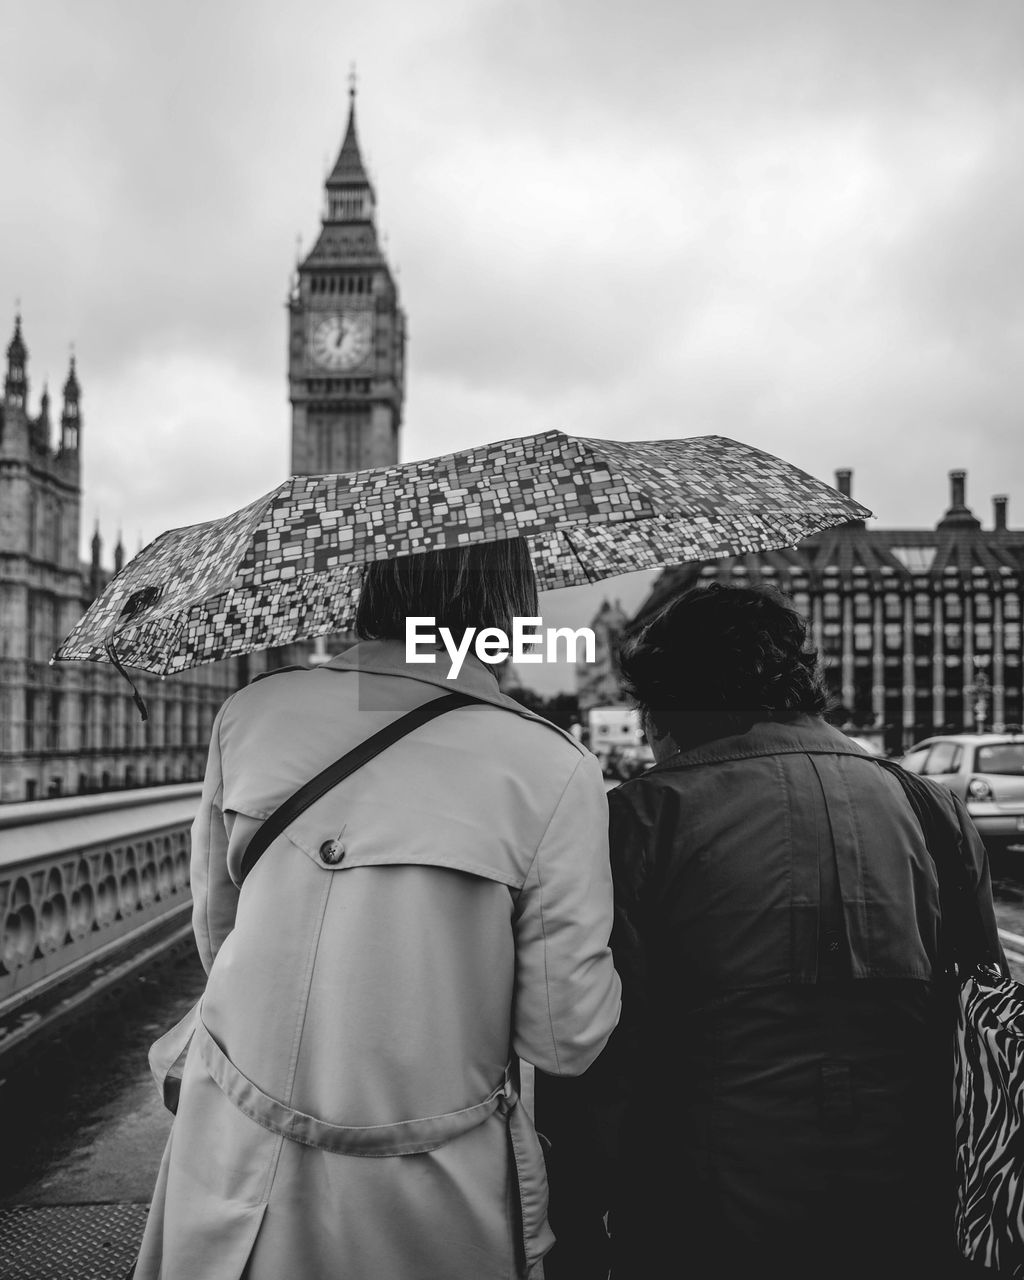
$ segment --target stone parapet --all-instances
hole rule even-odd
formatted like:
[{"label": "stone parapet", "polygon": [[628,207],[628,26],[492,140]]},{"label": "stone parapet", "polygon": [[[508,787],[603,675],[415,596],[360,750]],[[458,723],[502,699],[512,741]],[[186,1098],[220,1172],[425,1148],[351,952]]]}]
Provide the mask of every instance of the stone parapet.
[{"label": "stone parapet", "polygon": [[182,784],[134,791],[5,805],[0,810],[0,1018],[36,998],[92,963],[100,954],[107,956],[149,931],[165,915],[182,912],[190,899],[189,876],[190,830],[201,792],[201,784]]}]

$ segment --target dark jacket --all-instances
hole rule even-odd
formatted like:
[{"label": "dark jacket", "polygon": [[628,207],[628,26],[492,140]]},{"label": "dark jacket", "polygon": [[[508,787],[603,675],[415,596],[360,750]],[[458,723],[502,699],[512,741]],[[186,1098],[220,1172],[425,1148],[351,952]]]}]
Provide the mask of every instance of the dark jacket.
[{"label": "dark jacket", "polygon": [[[768,724],[679,753],[610,793],[611,849],[618,912],[611,947],[623,984],[623,1016],[604,1053],[575,1086],[538,1081],[538,1124],[551,1140],[552,1224],[559,1241],[549,1258],[551,1280],[604,1275],[596,1216],[609,1209],[613,1280],[746,1275],[903,1277],[952,1274],[951,998],[941,974],[939,901],[935,869],[900,784],[859,747],[815,716]],[[967,849],[993,955],[1001,959],[984,848],[961,802],[935,788]]]}]

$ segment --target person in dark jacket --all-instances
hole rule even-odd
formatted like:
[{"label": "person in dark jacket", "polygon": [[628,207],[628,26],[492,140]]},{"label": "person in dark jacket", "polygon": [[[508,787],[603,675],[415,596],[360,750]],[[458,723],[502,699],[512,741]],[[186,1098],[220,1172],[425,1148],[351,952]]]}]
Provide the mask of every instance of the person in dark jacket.
[{"label": "person in dark jacket", "polygon": [[[826,692],[800,616],[780,592],[715,585],[690,589],[671,602],[624,646],[620,665],[655,753],[656,765],[609,794],[616,915],[611,948],[623,983],[621,1023],[587,1074],[572,1083],[537,1076],[537,1120],[549,1140],[550,1219],[558,1241],[544,1264],[547,1280],[623,1280],[752,1276],[893,1279],[962,1275],[952,1240],[952,1000],[941,962],[937,876],[918,823],[897,779],[824,719]],[[993,959],[1008,972],[998,939],[985,848],[960,800],[936,786],[936,800],[958,830],[967,853]]]}]

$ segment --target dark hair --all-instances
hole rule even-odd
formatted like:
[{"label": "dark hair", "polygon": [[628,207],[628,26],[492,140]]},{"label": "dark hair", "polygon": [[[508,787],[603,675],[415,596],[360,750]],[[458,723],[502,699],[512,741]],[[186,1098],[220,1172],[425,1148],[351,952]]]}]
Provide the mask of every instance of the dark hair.
[{"label": "dark hair", "polygon": [[458,640],[467,628],[497,627],[511,635],[513,617],[534,617],[539,609],[536,579],[526,543],[519,537],[371,562],[364,570],[354,627],[360,639],[404,639],[407,616],[433,616],[438,627],[447,627]]},{"label": "dark hair", "polygon": [[827,693],[814,652],[805,651],[806,623],[792,603],[775,588],[766,586],[726,586],[715,582],[685,590],[623,644],[619,659],[626,690],[661,734],[669,733],[680,747],[747,730],[756,721],[788,721],[801,714],[821,714],[827,706]]}]

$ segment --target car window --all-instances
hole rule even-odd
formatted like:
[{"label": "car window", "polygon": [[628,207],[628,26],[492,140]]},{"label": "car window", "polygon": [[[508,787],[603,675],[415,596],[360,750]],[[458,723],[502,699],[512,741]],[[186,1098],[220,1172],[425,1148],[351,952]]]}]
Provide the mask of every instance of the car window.
[{"label": "car window", "polygon": [[1024,774],[1024,742],[1020,743],[1008,743],[979,747],[976,754],[975,771],[983,774],[1015,775],[1019,776]]},{"label": "car window", "polygon": [[948,774],[955,771],[959,761],[961,750],[959,744],[951,742],[941,742],[933,746],[922,769],[922,773],[928,775]]},{"label": "car window", "polygon": [[910,750],[901,762],[903,768],[912,773],[921,773],[925,761],[931,748],[927,745],[919,748],[914,748]]}]

